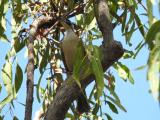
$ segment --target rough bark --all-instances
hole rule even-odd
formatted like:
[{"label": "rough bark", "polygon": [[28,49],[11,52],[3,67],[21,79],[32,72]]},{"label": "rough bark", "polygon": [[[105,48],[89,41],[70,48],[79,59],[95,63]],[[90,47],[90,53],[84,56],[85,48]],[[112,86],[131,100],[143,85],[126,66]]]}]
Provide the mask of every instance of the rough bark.
[{"label": "rough bark", "polygon": [[[109,14],[109,10],[106,0],[94,0],[95,12],[96,17],[98,25],[102,33],[103,37],[103,42],[101,46],[101,48],[103,52],[103,57],[102,64],[104,71],[104,72],[115,62],[123,55],[124,51],[124,50],[120,42],[114,40],[113,35],[112,26]],[[72,102],[77,98],[81,91],[74,80],[72,78],[68,78],[67,80],[62,83],[62,85],[57,92],[54,98],[54,99],[48,109],[45,118],[45,120],[62,120],[65,118],[65,114],[66,114]],[[94,76],[93,75],[89,75],[88,77],[82,80],[81,79],[82,90],[83,88],[85,89],[87,85],[88,85],[94,80]]]},{"label": "rough bark", "polygon": [[25,114],[25,118],[23,119],[27,120],[31,120],[32,118],[32,108],[33,100],[34,84],[34,42],[38,27],[42,24],[46,22],[47,21],[51,20],[51,18],[39,17],[41,18],[39,18],[33,22],[31,26],[30,27],[29,35],[28,44],[28,57],[27,72],[27,94],[26,99]]}]

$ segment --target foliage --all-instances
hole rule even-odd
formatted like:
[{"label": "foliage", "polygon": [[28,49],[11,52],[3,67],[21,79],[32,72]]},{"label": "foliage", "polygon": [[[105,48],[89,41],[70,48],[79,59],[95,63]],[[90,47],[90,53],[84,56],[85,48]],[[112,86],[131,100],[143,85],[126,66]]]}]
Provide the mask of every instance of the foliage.
[{"label": "foliage", "polygon": [[[85,57],[90,60],[90,72],[93,72],[96,78],[96,83],[93,87],[89,95],[89,101],[92,106],[92,108],[89,114],[83,114],[79,117],[76,112],[75,103],[67,114],[66,118],[76,119],[77,118],[96,119],[105,117],[109,120],[112,120],[111,116],[102,109],[102,104],[108,105],[111,110],[118,115],[118,107],[126,113],[126,110],[121,103],[120,99],[115,92],[115,83],[116,81],[113,75],[109,72],[103,73],[101,62],[102,56],[99,47],[93,44],[96,39],[98,43],[102,36],[97,26],[93,6],[93,0],[86,0],[86,4],[81,1],[83,0],[64,0],[64,2],[60,2],[60,0],[39,0],[39,3],[35,0],[13,0],[14,1],[6,0],[0,0],[0,40],[12,46],[5,57],[5,63],[1,71],[2,81],[3,79],[3,86],[0,82],[0,92],[5,89],[8,95],[4,99],[0,101],[0,111],[4,109],[5,106],[9,104],[12,109],[17,109],[14,102],[18,96],[18,92],[22,89],[22,85],[24,73],[20,65],[21,61],[18,57],[18,54],[27,46],[28,32],[31,26],[29,26],[32,21],[40,16],[55,16],[71,22],[74,27],[74,32],[83,40],[86,53],[87,53]],[[131,59],[135,58],[144,45],[147,44],[149,48],[150,53],[148,61],[148,71],[147,75],[151,86],[150,88],[152,93],[157,99],[157,94],[160,98],[160,81],[159,77],[160,65],[160,22],[153,15],[153,7],[152,0],[147,0],[146,4],[147,9],[142,1],[143,0],[107,0],[110,9],[111,17],[114,27],[120,25],[122,34],[125,38],[126,45],[131,46],[134,42],[131,41],[133,33],[138,30],[145,40],[139,41],[139,45],[136,47],[134,52],[126,51],[123,57],[125,59]],[[38,102],[41,102],[44,109],[47,107],[46,102],[50,102],[54,97],[58,88],[64,79],[63,66],[60,45],[61,40],[64,34],[65,29],[54,21],[54,25],[46,24],[42,26],[38,29],[36,40],[34,41],[35,59],[35,67],[38,69],[39,77],[37,84],[35,84],[37,98]],[[129,80],[133,85],[134,81],[131,72],[127,66],[120,62],[116,62],[113,66],[119,75],[124,81]],[[84,64],[83,59],[79,59],[81,52],[81,47],[79,52],[77,49],[78,54],[76,62]],[[148,17],[148,24],[144,23],[141,19],[141,15]],[[44,76],[48,73],[51,75],[47,77],[46,85],[42,85],[41,82],[45,81]],[[145,12],[143,13],[138,13],[139,6],[143,8]],[[74,69],[79,71],[78,64]],[[1,120],[5,116],[2,115],[0,118]],[[83,8],[85,12],[83,14]],[[14,119],[18,119],[16,116]]]}]

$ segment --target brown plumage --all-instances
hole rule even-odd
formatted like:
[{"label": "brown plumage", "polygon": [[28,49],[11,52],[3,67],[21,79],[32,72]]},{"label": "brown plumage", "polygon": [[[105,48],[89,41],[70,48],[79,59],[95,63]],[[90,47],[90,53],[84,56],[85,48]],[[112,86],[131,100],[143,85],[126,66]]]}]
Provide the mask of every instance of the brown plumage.
[{"label": "brown plumage", "polygon": [[[66,29],[66,33],[63,40],[62,45],[62,52],[63,54],[65,67],[67,67],[66,69],[68,73],[72,73],[73,71],[73,66],[75,58],[76,50],[79,45],[83,43],[82,42],[80,38],[78,38],[78,37],[71,28],[70,26],[63,22],[62,23],[62,24],[65,28]],[[84,92],[79,95],[77,101],[77,111],[80,113],[88,112],[90,108],[90,107],[86,98],[85,90],[83,90]]]}]

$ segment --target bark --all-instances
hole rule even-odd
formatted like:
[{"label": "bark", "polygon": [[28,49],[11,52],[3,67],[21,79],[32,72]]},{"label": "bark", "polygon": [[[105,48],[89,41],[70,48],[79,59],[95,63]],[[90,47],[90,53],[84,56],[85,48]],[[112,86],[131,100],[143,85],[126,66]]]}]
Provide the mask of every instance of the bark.
[{"label": "bark", "polygon": [[41,18],[39,18],[33,22],[31,26],[30,27],[29,37],[28,44],[28,57],[27,72],[27,94],[26,99],[25,114],[25,118],[23,119],[27,120],[31,120],[32,118],[32,109],[33,99],[34,83],[34,56],[35,58],[34,53],[34,42],[38,27],[40,26],[47,21],[51,20],[51,18],[39,17]]},{"label": "bark", "polygon": [[[111,23],[108,5],[107,6],[106,0],[94,0],[95,12],[96,17],[98,25],[102,33],[103,37],[103,42],[101,46],[100,46],[103,52],[103,57],[102,64],[104,71],[104,72],[115,62],[123,55],[124,51],[124,50],[120,42],[114,40],[113,35],[112,25]],[[62,120],[65,118],[65,114],[66,114],[72,102],[77,99],[78,95],[82,92],[76,83],[72,78],[68,78],[67,80],[62,83],[62,85],[57,92],[54,98],[54,99],[48,109],[44,119],[47,120]],[[89,75],[88,77],[82,80],[81,81],[82,89],[84,89],[94,80],[94,76],[93,75]]]}]

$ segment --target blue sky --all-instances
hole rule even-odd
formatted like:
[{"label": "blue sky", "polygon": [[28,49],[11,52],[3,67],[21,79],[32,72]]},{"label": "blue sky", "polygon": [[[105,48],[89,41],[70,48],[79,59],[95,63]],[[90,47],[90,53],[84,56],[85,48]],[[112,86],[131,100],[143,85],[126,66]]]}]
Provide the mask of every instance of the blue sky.
[{"label": "blue sky", "polygon": [[[137,71],[134,69],[142,65],[145,65],[147,61],[149,52],[147,48],[147,46],[145,46],[140,52],[136,58],[137,59],[130,59],[126,60],[120,59],[121,62],[129,67],[132,72],[133,76],[134,76],[135,84],[133,85],[128,82],[125,82],[121,79],[120,79],[115,71],[112,71],[114,74],[116,78],[116,91],[121,100],[122,104],[124,105],[127,110],[127,113],[122,112],[124,111],[119,110],[119,114],[115,114],[111,112],[108,108],[104,106],[104,112],[105,110],[112,116],[113,120],[160,120],[160,110],[158,102],[153,99],[152,95],[148,92],[149,90],[149,84],[147,80],[146,79],[146,73],[147,69],[141,70],[142,71]],[[137,45],[139,41],[143,40],[143,39],[139,33],[139,32],[134,33],[132,40],[133,45],[130,49],[129,47],[125,45],[125,40],[122,35],[120,31],[120,27],[119,27],[114,30],[114,36],[116,40],[121,41],[124,47],[125,48],[134,51],[135,46]],[[0,70],[5,61],[4,58],[5,54],[6,54],[10,47],[10,45],[5,43],[0,42],[0,49],[1,47],[0,56]],[[24,103],[25,103],[26,89],[25,82],[26,84],[26,75],[25,73],[23,84],[18,97],[17,101]],[[15,101],[16,104],[15,109],[16,113],[15,111],[16,116],[21,120],[24,118],[24,106],[21,105],[16,102]],[[22,61],[20,64],[24,72],[25,67],[27,63],[27,59],[24,56],[25,49],[23,49],[18,55],[18,60]],[[38,105],[41,105],[36,102],[36,96],[35,98],[33,108],[33,116],[40,106]],[[11,117],[9,112],[7,112],[8,108],[7,106],[6,109],[1,112],[6,114],[5,120],[11,120]],[[0,100],[1,100],[5,97],[6,93],[3,90],[1,94],[0,92]],[[155,6],[154,13],[160,19],[158,11],[156,4]],[[0,83],[2,83],[1,74],[0,76]],[[146,19],[142,18],[144,23]],[[35,76],[39,75],[37,71]],[[38,77],[35,77],[35,81],[37,82],[36,78]],[[139,9],[139,12],[141,12],[141,9]]]}]

